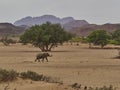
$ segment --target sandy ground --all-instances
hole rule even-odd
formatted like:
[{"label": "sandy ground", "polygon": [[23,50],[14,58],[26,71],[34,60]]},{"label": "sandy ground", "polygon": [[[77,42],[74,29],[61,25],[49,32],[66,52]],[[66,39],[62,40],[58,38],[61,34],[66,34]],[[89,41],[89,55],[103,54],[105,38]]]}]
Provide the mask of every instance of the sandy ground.
[{"label": "sandy ground", "polygon": [[[63,81],[64,85],[61,86],[61,85],[49,83],[41,82],[35,82],[27,80],[25,81],[20,80],[10,83],[9,88],[8,90],[65,90],[63,89],[73,90],[67,85],[70,85],[74,83],[78,83],[84,86],[98,87],[106,85],[106,86],[113,85],[114,87],[118,87],[118,90],[119,90],[120,86],[120,59],[114,59],[114,57],[118,55],[118,51],[115,49],[88,49],[88,45],[81,44],[78,46],[65,45],[52,49],[54,50],[50,53],[54,56],[48,58],[49,60],[49,62],[43,62],[45,63],[39,62],[34,62],[36,54],[40,52],[39,48],[36,48],[29,45],[30,46],[14,45],[6,46],[0,45],[0,68],[11,70],[9,69],[13,69],[19,72],[27,71],[29,70],[34,71],[38,73],[43,74],[48,76],[60,78],[61,81]],[[5,90],[1,88],[3,88],[7,85],[6,83],[0,85],[0,90]]]}]

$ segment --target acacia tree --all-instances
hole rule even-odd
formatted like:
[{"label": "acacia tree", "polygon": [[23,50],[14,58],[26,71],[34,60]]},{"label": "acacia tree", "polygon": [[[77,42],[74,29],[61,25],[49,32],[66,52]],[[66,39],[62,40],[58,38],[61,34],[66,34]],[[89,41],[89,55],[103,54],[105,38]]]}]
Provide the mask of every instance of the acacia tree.
[{"label": "acacia tree", "polygon": [[112,39],[114,42],[114,44],[120,45],[120,29],[117,29],[119,30],[115,30],[112,34],[111,32]]},{"label": "acacia tree", "polygon": [[[90,35],[88,35],[87,40],[88,40],[90,46],[92,42],[94,45],[100,45],[102,49],[106,45],[109,43],[110,35],[105,30],[96,30],[96,31],[94,31]],[[91,47],[91,46],[90,47]]]},{"label": "acacia tree", "polygon": [[66,32],[61,26],[60,24],[52,24],[48,22],[46,23],[41,25],[37,25],[33,26],[29,29],[20,37],[20,41],[25,44],[30,43],[37,47],[38,47],[42,50],[40,51],[51,51],[51,49],[57,45],[58,45],[59,42],[61,44],[65,41],[67,41],[72,37],[70,33]]}]

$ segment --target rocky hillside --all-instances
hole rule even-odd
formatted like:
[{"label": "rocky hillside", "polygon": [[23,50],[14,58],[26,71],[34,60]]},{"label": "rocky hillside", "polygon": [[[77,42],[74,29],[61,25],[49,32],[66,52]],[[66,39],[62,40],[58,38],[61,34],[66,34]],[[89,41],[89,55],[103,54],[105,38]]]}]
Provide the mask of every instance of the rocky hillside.
[{"label": "rocky hillside", "polygon": [[71,17],[68,17],[61,19],[58,17],[51,15],[42,15],[44,16],[34,17],[29,16],[16,21],[15,21],[14,25],[18,26],[25,25],[29,26],[33,25],[37,25],[35,24],[40,25],[49,21],[50,22],[54,24],[55,23],[59,23],[63,25],[64,24],[73,20],[75,20]]},{"label": "rocky hillside", "polygon": [[73,20],[69,22],[64,24],[63,27],[67,30],[71,30],[75,28],[81,27],[86,25],[90,25],[89,24],[87,21],[83,20]]},{"label": "rocky hillside", "polygon": [[76,20],[72,17],[69,17],[61,18],[51,15],[42,15],[44,16],[34,17],[29,17],[31,16],[23,18],[19,20],[15,21],[14,25],[19,26],[24,25],[29,26],[36,25],[40,25],[47,22],[50,22],[54,24],[56,23],[60,23],[66,30],[70,30],[74,28],[75,27],[79,27],[84,25],[88,25],[89,23],[87,21],[83,20]]},{"label": "rocky hillside", "polygon": [[26,27],[19,27],[21,26],[17,27],[19,26],[14,26],[13,24],[9,23],[0,23],[0,35],[7,34],[20,34],[24,32]]},{"label": "rocky hillside", "polygon": [[90,25],[85,25],[81,27],[77,27],[71,30],[70,32],[71,32],[79,36],[85,37],[93,31],[96,30],[106,30],[108,32],[112,32],[118,29],[120,29],[120,24],[106,24],[100,25],[92,24],[88,24]]}]

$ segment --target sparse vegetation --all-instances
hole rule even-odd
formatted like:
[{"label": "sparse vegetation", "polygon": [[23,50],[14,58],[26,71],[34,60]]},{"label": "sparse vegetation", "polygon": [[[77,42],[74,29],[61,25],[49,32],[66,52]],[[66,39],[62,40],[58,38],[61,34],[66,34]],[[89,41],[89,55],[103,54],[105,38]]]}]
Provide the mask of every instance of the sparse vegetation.
[{"label": "sparse vegetation", "polygon": [[12,81],[16,80],[19,74],[15,71],[13,70],[9,70],[9,71],[4,69],[0,69],[0,82],[3,82]]},{"label": "sparse vegetation", "polygon": [[29,71],[25,72],[21,72],[20,74],[20,77],[23,79],[30,79],[36,81],[42,81],[42,80],[44,76],[42,74],[40,75],[35,72]]},{"label": "sparse vegetation", "polygon": [[53,78],[49,76],[44,76],[43,74],[39,74],[35,72],[31,71],[26,71],[28,72],[24,72],[20,73],[20,77],[23,79],[30,79],[34,81],[43,81],[51,83],[61,83],[60,79],[58,78]]},{"label": "sparse vegetation", "polygon": [[30,79],[34,81],[44,81],[50,83],[60,83],[61,85],[62,81],[61,82],[59,78],[55,78],[48,76],[44,76],[43,74],[39,74],[35,72],[31,71],[23,72],[19,73],[13,70],[10,70],[0,69],[0,82],[5,82],[17,80],[17,78],[28,79]]},{"label": "sparse vegetation", "polygon": [[0,42],[1,42],[6,46],[8,46],[10,44],[15,44],[16,42],[16,41],[12,39],[7,37],[6,35],[4,38],[3,36],[1,40],[0,38]]},{"label": "sparse vegetation", "polygon": [[81,84],[75,83],[70,86],[76,90],[117,90],[117,88],[112,86],[113,85],[108,86],[98,87],[92,88],[94,87],[82,86]]},{"label": "sparse vegetation", "polygon": [[98,87],[94,88],[90,87],[89,88],[88,90],[117,90],[115,86],[114,88],[112,85],[108,86]]},{"label": "sparse vegetation", "polygon": [[71,85],[72,88],[77,89],[81,89],[81,84],[75,83]]}]

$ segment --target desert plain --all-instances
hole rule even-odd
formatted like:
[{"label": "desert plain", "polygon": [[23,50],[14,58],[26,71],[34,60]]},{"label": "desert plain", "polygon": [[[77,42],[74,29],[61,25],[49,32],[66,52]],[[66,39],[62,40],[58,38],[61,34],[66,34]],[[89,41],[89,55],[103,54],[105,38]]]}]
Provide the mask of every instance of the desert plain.
[{"label": "desert plain", "polygon": [[[0,83],[0,90],[4,90],[4,87],[9,83],[9,87],[8,90],[75,90],[69,86],[73,84],[77,83],[81,84],[82,89],[84,86],[91,87],[101,87],[105,85],[107,86],[112,85],[118,89],[116,90],[120,90],[120,59],[115,59],[115,58],[118,54],[118,50],[116,49],[109,49],[111,48],[105,49],[98,49],[100,48],[90,49],[88,48],[88,44],[80,44],[79,46],[67,44],[53,48],[51,53],[49,54],[52,54],[52,57],[48,57],[49,62],[43,62],[45,63],[39,62],[34,62],[37,53],[41,52],[40,49],[31,45],[24,45],[18,44],[7,46],[0,44],[0,68],[10,70],[12,69],[18,72],[28,71],[28,70],[32,71],[48,76],[59,79],[63,82],[63,86],[55,83],[48,83],[44,82],[27,80],[23,80],[19,79],[13,82],[4,83]],[[114,46],[109,46],[108,44],[108,47],[116,47]]]}]

